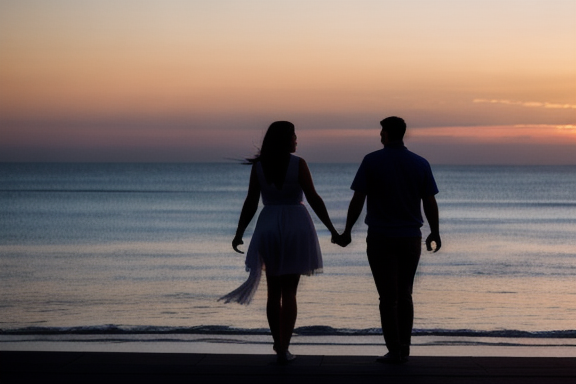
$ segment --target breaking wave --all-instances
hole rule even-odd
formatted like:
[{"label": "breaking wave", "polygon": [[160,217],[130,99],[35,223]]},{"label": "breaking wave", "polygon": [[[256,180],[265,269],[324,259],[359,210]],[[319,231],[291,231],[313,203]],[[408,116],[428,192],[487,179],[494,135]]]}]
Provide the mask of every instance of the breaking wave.
[{"label": "breaking wave", "polygon": [[[0,329],[0,335],[102,335],[157,334],[176,335],[180,334],[201,335],[266,335],[270,333],[269,328],[260,328],[248,329],[214,325],[206,325],[190,327],[135,326],[125,326],[108,324],[97,326],[60,327],[29,327],[10,329]],[[576,338],[576,330],[533,331],[505,330],[480,330],[458,329],[454,330],[442,329],[414,329],[413,336],[475,337],[510,338]],[[295,328],[294,333],[301,336],[362,336],[381,335],[381,328],[354,329],[344,328],[335,328],[328,326],[304,326]]]}]

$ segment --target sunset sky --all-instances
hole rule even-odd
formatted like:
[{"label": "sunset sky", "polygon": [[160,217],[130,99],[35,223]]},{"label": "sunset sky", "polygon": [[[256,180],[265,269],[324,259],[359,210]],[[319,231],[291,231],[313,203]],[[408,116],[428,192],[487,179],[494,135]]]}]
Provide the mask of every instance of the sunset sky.
[{"label": "sunset sky", "polygon": [[49,0],[0,0],[0,161],[221,161],[253,155],[268,125],[275,120],[291,120],[297,127],[298,153],[310,162],[359,162],[368,151],[379,149],[379,120],[392,114],[405,118],[410,129],[405,145],[437,164],[576,164],[576,0],[272,0]]}]

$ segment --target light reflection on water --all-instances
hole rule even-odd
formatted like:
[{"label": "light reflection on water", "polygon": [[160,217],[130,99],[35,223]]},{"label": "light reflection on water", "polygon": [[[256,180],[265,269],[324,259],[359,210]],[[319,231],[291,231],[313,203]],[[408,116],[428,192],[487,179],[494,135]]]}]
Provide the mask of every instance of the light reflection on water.
[{"label": "light reflection on water", "polygon": [[[265,328],[265,280],[249,307],[218,303],[217,298],[239,285],[246,277],[243,256],[232,252],[230,245],[247,185],[249,168],[233,164],[77,165],[0,165],[0,173],[0,269],[0,329],[24,328],[32,325],[50,327],[116,325],[174,326],[221,325],[250,329]],[[438,184],[443,248],[438,254],[423,253],[415,285],[416,329],[528,330],[543,331],[574,329],[576,258],[576,167],[433,167]],[[353,243],[344,250],[330,243],[328,234],[314,215],[324,255],[324,274],[301,279],[298,326],[327,325],[336,328],[362,329],[379,327],[378,300],[365,255],[365,224],[359,223],[355,229]],[[324,198],[337,228],[343,228],[356,165],[310,165],[317,189]],[[246,234],[243,250],[247,249],[252,224]]]}]

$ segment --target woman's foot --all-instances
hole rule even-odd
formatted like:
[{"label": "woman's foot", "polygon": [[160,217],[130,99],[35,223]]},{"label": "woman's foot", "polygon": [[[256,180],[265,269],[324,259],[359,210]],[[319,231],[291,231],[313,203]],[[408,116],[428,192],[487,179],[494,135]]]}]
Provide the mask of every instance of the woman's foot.
[{"label": "woman's foot", "polygon": [[408,360],[408,356],[404,356],[399,352],[389,352],[385,355],[377,358],[375,362],[386,364],[403,364],[407,362]]},{"label": "woman's foot", "polygon": [[278,364],[286,364],[296,359],[296,356],[291,354],[287,349],[286,351],[280,352],[277,351],[277,360]]}]

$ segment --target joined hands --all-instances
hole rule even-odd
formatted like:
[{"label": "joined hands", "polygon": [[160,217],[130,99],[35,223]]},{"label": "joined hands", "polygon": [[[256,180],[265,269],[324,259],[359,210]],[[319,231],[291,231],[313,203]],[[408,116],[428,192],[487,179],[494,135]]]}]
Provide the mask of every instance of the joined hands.
[{"label": "joined hands", "polygon": [[351,234],[346,232],[340,234],[337,233],[332,235],[332,243],[337,244],[342,247],[345,247],[351,243]]}]

